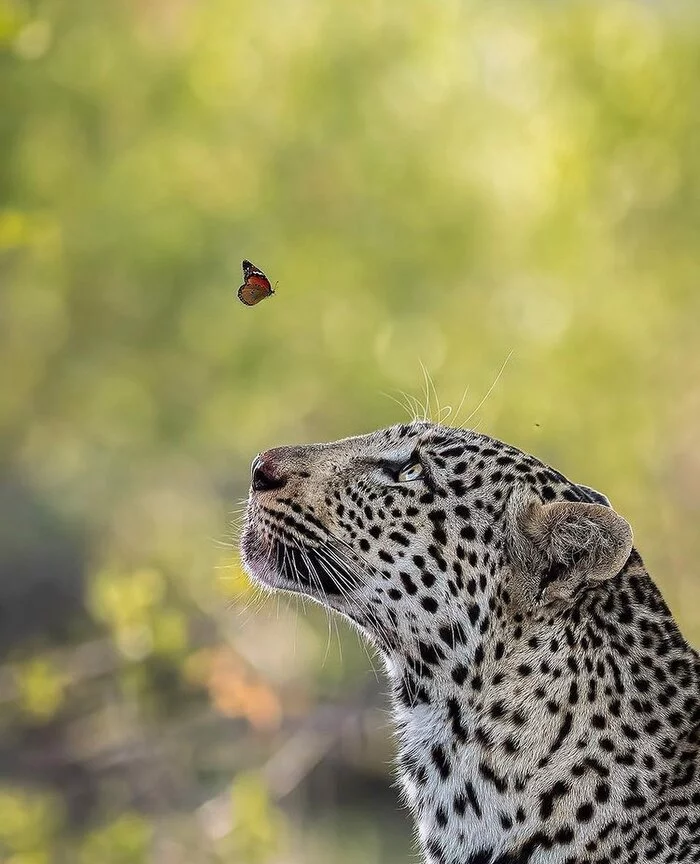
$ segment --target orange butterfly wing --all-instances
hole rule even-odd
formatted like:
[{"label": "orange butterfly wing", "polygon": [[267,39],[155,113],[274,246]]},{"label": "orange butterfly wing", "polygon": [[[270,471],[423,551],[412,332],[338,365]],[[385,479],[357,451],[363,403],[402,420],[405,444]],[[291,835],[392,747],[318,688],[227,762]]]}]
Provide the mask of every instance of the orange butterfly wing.
[{"label": "orange butterfly wing", "polygon": [[244,283],[238,290],[238,297],[245,305],[252,306],[275,293],[266,275],[251,263],[245,259],[242,264],[244,279]]}]

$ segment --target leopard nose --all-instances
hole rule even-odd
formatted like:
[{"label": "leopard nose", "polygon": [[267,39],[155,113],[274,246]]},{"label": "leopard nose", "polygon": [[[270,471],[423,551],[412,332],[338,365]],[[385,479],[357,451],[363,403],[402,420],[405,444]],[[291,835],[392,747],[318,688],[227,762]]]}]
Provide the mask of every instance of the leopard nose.
[{"label": "leopard nose", "polygon": [[281,488],[287,483],[287,477],[274,457],[271,451],[260,454],[253,460],[251,471],[252,479],[252,489],[256,492],[268,491]]}]

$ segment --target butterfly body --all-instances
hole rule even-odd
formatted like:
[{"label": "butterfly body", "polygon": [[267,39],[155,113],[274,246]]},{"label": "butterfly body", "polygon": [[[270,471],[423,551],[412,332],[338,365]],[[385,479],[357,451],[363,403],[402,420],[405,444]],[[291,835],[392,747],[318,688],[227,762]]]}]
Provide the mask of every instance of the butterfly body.
[{"label": "butterfly body", "polygon": [[246,306],[254,306],[259,302],[275,293],[267,276],[257,267],[247,260],[243,260],[242,263],[244,282],[238,290],[238,297]]}]

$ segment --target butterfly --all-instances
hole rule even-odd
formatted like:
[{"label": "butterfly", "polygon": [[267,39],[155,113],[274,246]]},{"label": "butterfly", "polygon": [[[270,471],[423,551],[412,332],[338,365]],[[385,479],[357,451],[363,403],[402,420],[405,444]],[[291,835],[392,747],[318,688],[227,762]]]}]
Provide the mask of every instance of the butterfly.
[{"label": "butterfly", "polygon": [[245,305],[252,306],[275,293],[268,279],[265,274],[248,260],[242,260],[242,267],[244,278],[244,283],[238,290],[238,297]]}]

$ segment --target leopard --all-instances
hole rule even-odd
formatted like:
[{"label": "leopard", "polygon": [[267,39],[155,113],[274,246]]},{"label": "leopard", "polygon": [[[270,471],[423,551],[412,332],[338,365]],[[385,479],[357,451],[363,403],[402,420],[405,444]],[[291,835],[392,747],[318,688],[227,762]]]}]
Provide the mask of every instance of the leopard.
[{"label": "leopard", "polygon": [[700,656],[687,642],[633,543],[632,527],[601,492],[572,481],[537,458],[481,432],[421,419],[333,442],[269,449],[255,457],[241,543],[243,566],[264,589],[305,595],[353,623],[376,649],[388,676],[396,741],[397,780],[415,826],[416,843],[425,864],[622,864],[700,862]]}]

